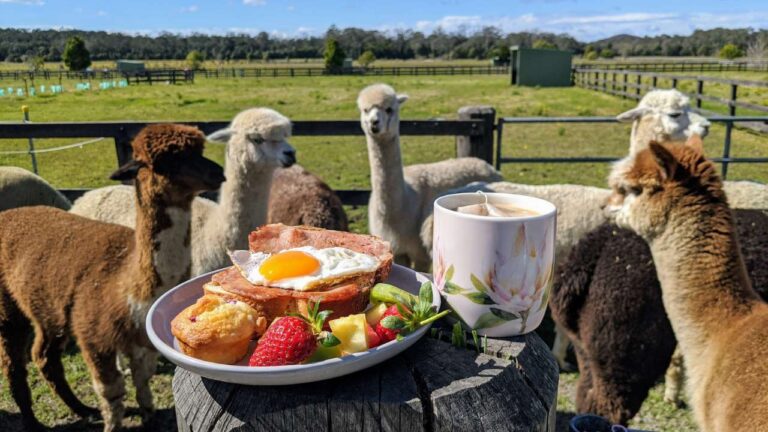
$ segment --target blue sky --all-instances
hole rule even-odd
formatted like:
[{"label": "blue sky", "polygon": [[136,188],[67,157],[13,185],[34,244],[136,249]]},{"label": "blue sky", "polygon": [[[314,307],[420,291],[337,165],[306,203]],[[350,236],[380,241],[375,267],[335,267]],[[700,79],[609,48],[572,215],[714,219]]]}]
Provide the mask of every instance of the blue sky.
[{"label": "blue sky", "polygon": [[694,0],[594,1],[572,0],[260,0],[182,0],[156,1],[0,0],[0,27],[45,28],[70,28],[154,34],[164,31],[183,33],[198,32],[220,34],[231,32],[256,33],[266,31],[276,36],[295,36],[305,34],[320,34],[332,24],[342,27],[355,26],[370,29],[389,30],[407,28],[430,32],[439,26],[448,31],[465,29],[470,31],[485,25],[495,25],[506,31],[532,30],[566,32],[583,41],[590,41],[620,33],[640,35],[673,34],[689,34],[696,28],[733,27],[768,28],[768,0]]}]

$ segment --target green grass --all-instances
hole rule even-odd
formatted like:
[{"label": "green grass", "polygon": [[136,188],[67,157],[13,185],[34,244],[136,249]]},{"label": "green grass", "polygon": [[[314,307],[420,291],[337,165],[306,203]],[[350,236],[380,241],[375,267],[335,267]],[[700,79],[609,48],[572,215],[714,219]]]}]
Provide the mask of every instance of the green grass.
[{"label": "green grass", "polygon": [[[356,93],[365,85],[383,80],[375,77],[328,77],[324,78],[232,79],[199,79],[192,85],[132,86],[128,88],[25,98],[8,97],[0,99],[0,121],[20,121],[20,105],[28,104],[33,121],[166,120],[226,120],[242,109],[254,106],[274,107],[294,120],[357,119],[359,114],[355,106]],[[495,106],[499,116],[613,116],[633,106],[635,102],[580,88],[520,88],[508,86],[506,76],[456,76],[452,77],[400,77],[383,79],[411,97],[401,113],[404,119],[455,119],[458,107],[481,104]],[[627,151],[629,125],[582,125],[549,124],[545,125],[506,125],[502,150],[505,156],[557,156],[596,155],[621,156]],[[291,142],[297,147],[300,163],[323,178],[334,188],[369,188],[369,170],[363,136],[357,137],[294,137]],[[95,187],[111,184],[107,177],[117,165],[112,140],[105,140],[82,148],[39,155],[40,174],[57,187]],[[604,186],[608,164],[505,164],[501,170],[508,181],[533,184],[572,183]],[[662,403],[658,387],[650,396],[637,420],[636,426],[657,430],[694,430],[688,411],[677,410]],[[405,164],[435,161],[454,156],[454,139],[450,137],[404,137],[402,141]],[[31,381],[35,396],[35,410],[46,425],[72,424],[75,419],[49,390],[32,367]],[[171,367],[164,362],[152,383],[165,428],[172,427]],[[68,378],[81,398],[91,404],[95,402],[88,375],[79,354],[70,351],[65,358]],[[733,136],[733,156],[765,156],[768,138],[738,129]],[[732,166],[729,178],[768,181],[768,174],[762,165]],[[563,382],[559,403],[561,412],[574,410],[570,389],[575,378],[571,375],[560,375]],[[365,207],[347,208],[354,230],[364,232],[367,228]],[[709,154],[714,155],[722,151],[723,127],[715,125],[706,145]],[[4,381],[0,379],[0,412],[17,413]],[[29,156],[0,155],[0,165],[15,165],[30,168]],[[0,151],[27,149],[27,140],[0,140]],[[18,419],[14,414],[0,414],[0,430],[12,430]],[[79,141],[75,139],[36,140],[38,149]],[[222,162],[224,146],[212,144],[205,150],[213,159]],[[133,415],[127,424],[136,426],[137,418]],[[136,404],[129,394],[129,407]],[[64,81],[70,89],[75,83]]]}]

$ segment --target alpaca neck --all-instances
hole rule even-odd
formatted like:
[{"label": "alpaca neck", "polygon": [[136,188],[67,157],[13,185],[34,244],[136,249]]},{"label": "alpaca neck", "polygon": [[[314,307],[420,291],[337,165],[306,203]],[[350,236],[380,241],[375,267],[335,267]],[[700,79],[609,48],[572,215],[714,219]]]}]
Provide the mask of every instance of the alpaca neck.
[{"label": "alpaca neck", "polygon": [[379,211],[387,215],[398,215],[404,203],[405,185],[399,138],[399,134],[393,136],[377,138],[367,134],[367,140],[371,177],[371,201],[379,203]]},{"label": "alpaca neck", "polygon": [[[188,278],[191,266],[190,235],[190,207],[192,196],[180,201],[170,202],[160,188],[151,184],[140,184],[137,180],[136,193],[136,208],[137,214],[135,234],[135,244],[138,261],[139,282],[133,286],[133,291],[129,293],[129,301],[133,305],[143,305]],[[154,179],[150,178],[147,183],[152,183]]]},{"label": "alpaca neck", "polygon": [[225,168],[225,174],[227,181],[222,184],[219,197],[219,204],[216,208],[213,216],[208,218],[205,223],[205,230],[211,232],[217,238],[213,241],[229,250],[242,249],[247,249],[248,243],[248,234],[256,228],[266,223],[267,219],[268,204],[274,167],[252,164],[248,167],[244,167],[242,163],[228,158]]},{"label": "alpaca neck", "polygon": [[734,231],[732,212],[724,202],[688,209],[685,215],[671,216],[670,221],[676,226],[667,228],[664,234],[649,242],[662,288],[664,305],[686,359],[699,359],[705,355],[712,337],[728,327],[730,323],[743,317],[759,300],[749,281]]}]

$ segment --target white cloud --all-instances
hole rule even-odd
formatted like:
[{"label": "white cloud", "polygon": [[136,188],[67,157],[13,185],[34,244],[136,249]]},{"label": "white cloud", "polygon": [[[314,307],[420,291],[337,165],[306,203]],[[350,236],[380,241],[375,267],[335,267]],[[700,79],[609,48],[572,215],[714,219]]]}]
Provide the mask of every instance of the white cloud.
[{"label": "white cloud", "polygon": [[626,14],[608,15],[584,16],[563,17],[555,19],[549,21],[548,24],[591,24],[614,23],[642,22],[662,20],[677,18],[679,14],[663,13],[624,13]]},{"label": "white cloud", "polygon": [[245,5],[254,6],[263,6],[267,4],[267,1],[265,0],[243,0],[243,4]]},{"label": "white cloud", "polygon": [[199,6],[195,5],[189,5],[191,6],[183,7],[179,10],[183,13],[194,13],[198,11],[199,10]]},{"label": "white cloud", "polygon": [[42,0],[0,0],[0,4],[4,3],[7,4],[13,4],[30,5],[41,6],[45,4],[46,3]]}]

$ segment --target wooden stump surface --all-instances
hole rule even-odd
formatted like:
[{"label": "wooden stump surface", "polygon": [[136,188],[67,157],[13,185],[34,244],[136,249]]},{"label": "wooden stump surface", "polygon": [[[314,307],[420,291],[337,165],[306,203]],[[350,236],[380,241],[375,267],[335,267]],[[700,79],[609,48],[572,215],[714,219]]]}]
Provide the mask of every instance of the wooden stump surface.
[{"label": "wooden stump surface", "polygon": [[456,348],[448,342],[427,336],[402,354],[379,365],[350,375],[330,380],[300,385],[266,387],[235,385],[207,379],[180,368],[175,371],[173,387],[179,431],[288,431],[292,432],[371,431],[554,431],[558,377],[557,365],[545,343],[534,332],[524,336],[505,339],[487,339],[487,351],[479,355],[470,339],[467,348]]}]

